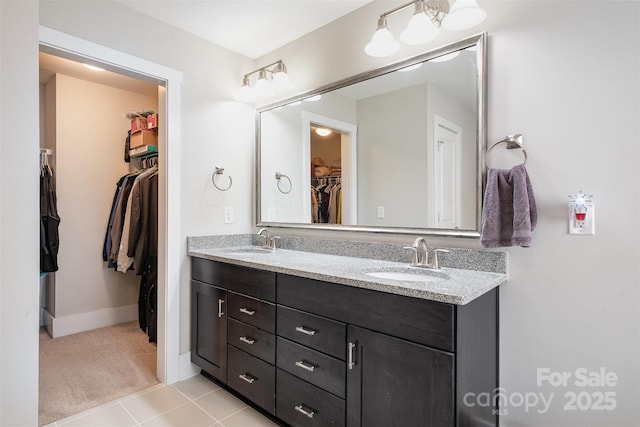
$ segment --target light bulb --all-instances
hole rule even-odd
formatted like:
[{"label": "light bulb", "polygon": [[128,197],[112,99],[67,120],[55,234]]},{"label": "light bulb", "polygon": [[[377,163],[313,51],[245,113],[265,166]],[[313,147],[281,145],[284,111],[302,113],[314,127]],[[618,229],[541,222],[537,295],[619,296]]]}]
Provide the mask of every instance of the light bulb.
[{"label": "light bulb", "polygon": [[437,37],[439,33],[439,29],[431,20],[427,15],[424,9],[424,4],[421,0],[415,3],[415,10],[414,14],[406,28],[401,34],[400,39],[405,43],[411,45],[423,44],[432,40]]},{"label": "light bulb", "polygon": [[255,85],[255,91],[257,96],[261,98],[272,96],[274,92],[274,89],[272,84],[267,78],[265,70],[260,70],[258,78]]},{"label": "light bulb", "polygon": [[475,26],[483,22],[487,15],[486,11],[478,6],[476,0],[456,0],[449,12],[444,18],[441,25],[446,29],[455,31],[464,30]]},{"label": "light bulb", "polygon": [[394,38],[392,34],[387,27],[386,18],[379,18],[378,22],[378,26],[369,43],[365,47],[365,53],[374,57],[383,57],[391,55],[399,50],[399,45]]},{"label": "light bulb", "polygon": [[245,76],[243,79],[243,82],[238,92],[237,97],[238,101],[250,103],[255,101],[255,94],[249,83],[248,77]]},{"label": "light bulb", "polygon": [[332,132],[330,129],[326,128],[316,128],[316,133],[321,136],[327,136],[331,134]]},{"label": "light bulb", "polygon": [[273,85],[276,90],[281,91],[285,91],[291,89],[293,86],[285,68],[284,63],[278,62],[274,70],[273,81]]},{"label": "light bulb", "polygon": [[289,77],[288,74],[284,72],[279,72],[281,73],[276,73],[273,77],[273,84],[276,90],[283,91],[291,89],[293,86]]}]

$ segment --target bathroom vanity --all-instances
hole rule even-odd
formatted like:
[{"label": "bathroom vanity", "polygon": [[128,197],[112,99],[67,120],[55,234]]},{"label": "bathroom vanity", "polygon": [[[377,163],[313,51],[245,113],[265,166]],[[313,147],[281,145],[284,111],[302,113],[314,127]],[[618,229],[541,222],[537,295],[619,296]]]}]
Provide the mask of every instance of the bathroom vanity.
[{"label": "bathroom vanity", "polygon": [[281,421],[294,426],[462,426],[497,425],[497,410],[477,402],[478,393],[493,393],[498,386],[498,285],[506,280],[506,274],[448,268],[440,270],[432,281],[421,276],[415,280],[380,278],[375,272],[414,271],[397,262],[289,250],[265,251],[258,247],[236,247],[189,250],[192,262],[191,303],[191,360],[210,375]]}]

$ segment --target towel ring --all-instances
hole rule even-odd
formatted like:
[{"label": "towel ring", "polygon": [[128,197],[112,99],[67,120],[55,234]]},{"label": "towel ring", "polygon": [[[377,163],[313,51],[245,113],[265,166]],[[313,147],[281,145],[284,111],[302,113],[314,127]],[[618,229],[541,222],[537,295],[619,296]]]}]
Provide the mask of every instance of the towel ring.
[{"label": "towel ring", "polygon": [[523,134],[512,134],[514,135],[509,135],[503,139],[491,145],[489,149],[487,149],[485,157],[485,166],[488,167],[488,155],[491,150],[496,146],[502,143],[506,144],[508,150],[513,149],[521,149],[524,157],[522,165],[526,164],[527,159],[527,155],[526,151],[523,147]]},{"label": "towel ring", "polygon": [[[292,188],[292,184],[290,178],[285,174],[279,173],[281,172],[276,172],[275,174],[275,178],[277,181],[277,187],[280,192],[284,194],[289,194]],[[281,179],[284,178],[288,181],[288,190],[284,190],[281,186]]]},{"label": "towel ring", "polygon": [[222,188],[217,185],[215,179],[216,175],[222,175],[224,172],[224,168],[216,166],[215,165],[215,169],[211,179],[214,186],[216,188],[221,191],[226,191],[230,189],[232,185],[232,180],[231,176],[227,177],[229,178],[229,182],[227,187],[226,188]]}]

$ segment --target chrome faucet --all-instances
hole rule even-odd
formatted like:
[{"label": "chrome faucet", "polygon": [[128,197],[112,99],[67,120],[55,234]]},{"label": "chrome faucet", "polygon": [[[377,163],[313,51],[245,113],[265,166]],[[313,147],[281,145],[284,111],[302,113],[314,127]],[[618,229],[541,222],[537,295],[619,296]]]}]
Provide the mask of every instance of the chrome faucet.
[{"label": "chrome faucet", "polygon": [[416,238],[412,246],[403,247],[413,251],[411,265],[413,267],[417,267],[439,269],[441,268],[439,264],[438,253],[448,253],[449,251],[445,249],[435,248],[429,251],[425,237],[420,236]]},{"label": "chrome faucet", "polygon": [[278,236],[271,236],[269,232],[266,228],[263,228],[259,230],[258,234],[264,238],[264,242],[262,247],[265,249],[276,250],[276,240],[281,238]]}]

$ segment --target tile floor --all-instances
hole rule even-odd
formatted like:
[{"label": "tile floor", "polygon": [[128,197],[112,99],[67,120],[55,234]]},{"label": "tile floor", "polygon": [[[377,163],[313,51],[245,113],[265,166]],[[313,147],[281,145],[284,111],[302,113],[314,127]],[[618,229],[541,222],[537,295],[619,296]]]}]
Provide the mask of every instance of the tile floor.
[{"label": "tile floor", "polygon": [[95,427],[139,427],[257,427],[272,427],[277,425],[226,391],[202,376],[198,375],[169,386],[158,384],[144,390],[50,424],[45,427],[68,427],[72,426]]}]

